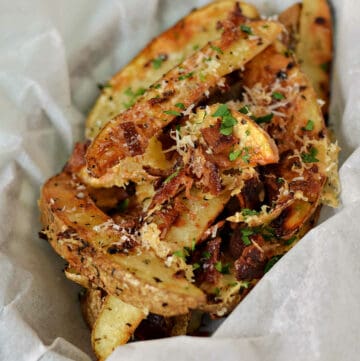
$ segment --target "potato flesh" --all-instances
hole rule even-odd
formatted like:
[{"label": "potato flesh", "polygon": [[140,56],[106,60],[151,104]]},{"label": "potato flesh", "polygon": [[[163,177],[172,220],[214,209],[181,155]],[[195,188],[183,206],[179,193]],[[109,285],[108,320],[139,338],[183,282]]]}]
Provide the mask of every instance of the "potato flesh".
[{"label": "potato flesh", "polygon": [[91,339],[93,348],[96,355],[100,361],[105,360],[114,350],[118,346],[127,343],[135,330],[140,323],[146,316],[146,312],[122,301],[119,298],[109,295],[105,299],[101,310],[92,330]]}]

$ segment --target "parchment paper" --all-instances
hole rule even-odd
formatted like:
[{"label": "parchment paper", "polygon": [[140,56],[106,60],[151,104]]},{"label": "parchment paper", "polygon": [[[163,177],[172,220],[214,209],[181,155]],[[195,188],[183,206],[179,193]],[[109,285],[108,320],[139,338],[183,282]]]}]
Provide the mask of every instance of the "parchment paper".
[{"label": "parchment paper", "polygon": [[[74,141],[81,138],[85,116],[98,94],[96,84],[105,81],[122,66],[154,36],[193,8],[208,2],[192,0],[116,0],[99,1],[93,0],[0,0],[0,304],[0,361],[70,360],[83,361],[92,359],[89,333],[81,317],[77,296],[80,288],[65,279],[61,271],[64,263],[37,234],[40,228],[36,202],[42,182],[61,168],[69,154]],[[129,344],[116,350],[108,360],[219,360],[302,360],[360,360],[360,133],[360,2],[356,0],[333,0],[336,22],[336,58],[333,77],[331,124],[342,148],[341,159],[342,204],[338,210],[323,209],[320,225],[314,229],[268,273],[211,338],[182,337]],[[294,1],[254,1],[268,15],[282,10]]]}]

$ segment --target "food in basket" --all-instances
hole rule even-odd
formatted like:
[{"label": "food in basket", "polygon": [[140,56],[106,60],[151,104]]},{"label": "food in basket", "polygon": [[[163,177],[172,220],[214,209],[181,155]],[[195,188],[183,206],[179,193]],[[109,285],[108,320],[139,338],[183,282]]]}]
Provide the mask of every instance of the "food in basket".
[{"label": "food in basket", "polygon": [[40,206],[44,234],[56,252],[69,263],[65,276],[87,289],[82,301],[82,311],[92,331],[92,344],[97,357],[103,360],[119,345],[134,339],[141,340],[196,332],[204,313],[214,318],[228,315],[264,275],[316,223],[322,203],[336,207],[338,194],[337,163],[338,146],[330,140],[324,119],[328,111],[331,56],[331,20],[328,5],[324,0],[313,1],[307,0],[288,9],[279,16],[279,21],[261,18],[255,6],[235,1],[223,0],[194,11],[154,40],[104,87],[86,123],[86,140],[77,144],[63,171],[46,182],[41,191]]}]

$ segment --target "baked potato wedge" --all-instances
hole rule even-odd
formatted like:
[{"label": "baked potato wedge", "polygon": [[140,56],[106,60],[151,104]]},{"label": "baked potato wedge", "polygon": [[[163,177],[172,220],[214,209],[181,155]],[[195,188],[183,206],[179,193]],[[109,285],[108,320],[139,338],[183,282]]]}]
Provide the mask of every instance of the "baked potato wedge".
[{"label": "baked potato wedge", "polygon": [[322,109],[324,116],[327,117],[329,105],[330,91],[330,74],[333,54],[332,35],[332,22],[331,11],[327,0],[319,0],[315,1],[309,0],[303,0],[302,9],[300,18],[299,37],[299,41],[296,47],[296,55],[299,60],[302,69],[309,78],[319,98],[325,102]]},{"label": "baked potato wedge", "polygon": [[91,331],[99,315],[105,299],[106,295],[104,291],[100,289],[91,288],[87,288],[81,295],[80,300],[81,309],[83,317],[88,326]]},{"label": "baked potato wedge", "polygon": [[149,139],[160,132],[163,128],[181,114],[177,105],[181,104],[182,108],[187,109],[200,101],[209,90],[217,85],[221,78],[235,70],[239,69],[273,42],[281,31],[281,27],[278,23],[267,21],[255,21],[248,25],[246,29],[250,28],[251,36],[239,26],[239,21],[235,18],[235,22],[227,21],[221,38],[209,43],[164,75],[162,79],[146,90],[143,96],[129,109],[117,116],[106,125],[90,145],[86,154],[87,167],[90,174],[95,177],[103,176],[108,170],[116,165],[124,158],[143,154],[149,143]]},{"label": "baked potato wedge", "polygon": [[61,173],[48,181],[42,189],[39,205],[42,215],[43,230],[56,252],[69,262],[70,267],[87,278],[95,285],[105,290],[108,294],[117,296],[124,301],[142,309],[147,309],[152,312],[166,316],[185,314],[192,308],[197,308],[199,304],[205,302],[205,297],[203,293],[184,278],[177,276],[177,269],[169,267],[150,250],[142,250],[133,235],[129,234],[114,223],[112,219],[98,209],[88,195],[84,186],[77,182],[76,177],[66,173]]},{"label": "baked potato wedge", "polygon": [[122,301],[118,297],[107,295],[104,301],[100,312],[94,324],[91,336],[91,340],[94,351],[99,361],[105,360],[114,350],[118,346],[127,343],[140,323],[146,316],[146,312]]}]

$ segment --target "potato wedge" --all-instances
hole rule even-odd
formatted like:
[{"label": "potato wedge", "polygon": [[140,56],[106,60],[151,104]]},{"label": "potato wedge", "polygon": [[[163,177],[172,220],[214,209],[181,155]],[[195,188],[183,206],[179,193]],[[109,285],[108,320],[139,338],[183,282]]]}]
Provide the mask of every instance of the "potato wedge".
[{"label": "potato wedge", "polygon": [[211,3],[192,12],[168,30],[158,36],[145,48],[125,67],[116,74],[102,90],[101,94],[86,121],[86,138],[92,140],[109,120],[132,105],[142,92],[157,81],[164,74],[198,49],[202,48],[208,42],[219,38],[222,30],[218,25],[226,19],[230,13],[238,14],[243,20],[260,18],[255,6],[233,0],[225,0],[218,3]]},{"label": "potato wedge", "polygon": [[295,51],[301,65],[302,69],[309,78],[319,98],[325,102],[322,110],[325,117],[327,117],[329,104],[330,90],[330,75],[333,51],[332,38],[332,21],[331,12],[327,0],[303,0],[300,22],[299,35],[299,40]]},{"label": "potato wedge", "polygon": [[229,22],[229,28],[225,30],[221,39],[211,42],[203,48],[192,55],[177,67],[169,71],[163,78],[147,91],[132,107],[115,118],[106,125],[88,148],[86,156],[88,170],[92,176],[99,177],[105,174],[108,169],[118,164],[120,160],[130,156],[135,156],[144,153],[151,137],[155,135],[163,128],[181,114],[175,104],[182,104],[185,109],[200,101],[204,96],[205,92],[216,85],[222,77],[241,67],[272,43],[281,31],[281,27],[278,23],[266,21],[251,22],[252,35],[251,37],[238,26],[238,24]]},{"label": "potato wedge", "polygon": [[99,360],[102,361],[106,359],[114,350],[118,346],[127,343],[140,323],[146,316],[147,312],[137,308],[120,300],[118,297],[107,295],[104,301],[100,312],[93,327],[91,338],[92,345],[95,353]]},{"label": "potato wedge", "polygon": [[104,289],[107,293],[120,297],[123,301],[142,309],[147,309],[151,312],[167,316],[187,313],[190,308],[196,308],[206,300],[202,292],[184,278],[174,276],[178,270],[166,266],[162,260],[155,256],[151,250],[143,251],[132,237],[114,224],[112,220],[98,209],[75,177],[65,173],[61,173],[48,181],[42,189],[40,201],[44,231],[55,251],[68,261],[71,268],[88,278],[95,285]]},{"label": "potato wedge", "polygon": [[105,294],[101,289],[88,288],[81,297],[80,300],[81,309],[83,317],[91,331],[94,326],[95,322],[99,315],[104,302]]},{"label": "potato wedge", "polygon": [[299,33],[300,19],[302,7],[302,3],[295,3],[280,14],[279,15],[278,19],[286,28],[288,33],[284,41],[286,46],[292,51],[295,51],[297,44],[299,40]]}]

